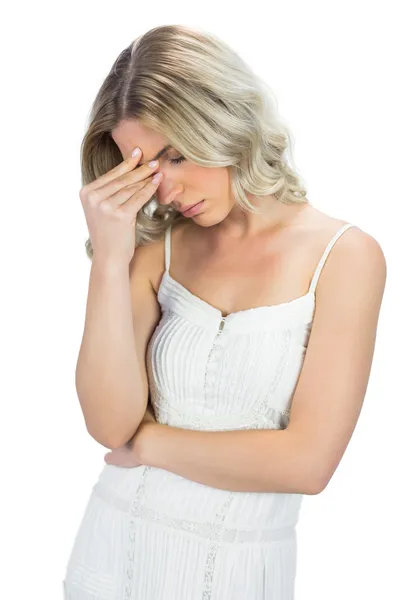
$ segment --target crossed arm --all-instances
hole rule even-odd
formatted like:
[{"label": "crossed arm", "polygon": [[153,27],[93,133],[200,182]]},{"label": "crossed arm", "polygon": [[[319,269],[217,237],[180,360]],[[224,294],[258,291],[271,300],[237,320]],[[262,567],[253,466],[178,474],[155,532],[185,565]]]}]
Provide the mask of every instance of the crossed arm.
[{"label": "crossed arm", "polygon": [[317,492],[317,478],[311,471],[312,460],[306,460],[306,451],[299,440],[286,429],[227,431],[216,432],[181,429],[156,423],[149,423],[140,454],[142,464],[168,470],[193,481],[219,489],[248,492],[279,492],[313,494]]},{"label": "crossed arm", "polygon": [[378,320],[386,279],[386,263],[381,248],[374,238],[359,229],[357,235],[347,236],[330,256],[320,277],[313,325],[302,369],[292,401],[289,426],[283,430],[254,430],[213,432],[181,429],[150,422],[145,423],[139,446],[142,464],[165,469],[193,481],[220,489],[249,492],[276,492],[316,494],[325,488],[335,471],[353,434],[364,400],[373,358]]}]

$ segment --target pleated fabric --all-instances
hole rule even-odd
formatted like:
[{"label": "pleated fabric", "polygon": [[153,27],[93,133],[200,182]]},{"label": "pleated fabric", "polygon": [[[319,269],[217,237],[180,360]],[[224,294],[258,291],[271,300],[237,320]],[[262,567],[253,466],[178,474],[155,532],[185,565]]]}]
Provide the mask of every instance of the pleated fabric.
[{"label": "pleated fabric", "polygon": [[[144,466],[128,469],[105,464],[93,488],[73,543],[62,586],[63,600],[290,600],[294,599],[297,555],[296,529],[303,496],[298,494],[238,492],[214,488],[191,481],[166,470]],[[253,308],[223,316],[220,311],[192,293],[172,278],[169,272],[171,229],[167,230],[165,240],[166,268],[157,294],[163,314],[147,348],[146,361],[152,405],[158,422],[182,428],[216,431],[246,429],[283,429],[288,426],[292,398],[302,368],[314,317],[316,284],[327,257],[337,238],[352,225],[346,223],[329,242],[316,268],[308,293],[287,303]]]},{"label": "pleated fabric", "polygon": [[[234,493],[218,489],[223,499],[213,521],[192,521],[169,515],[167,510],[162,513],[146,506],[144,497],[140,500],[140,483],[145,473],[150,471],[148,467],[126,470],[136,474],[136,484],[120,486],[118,493],[109,484],[116,477],[110,471],[124,471],[118,467],[106,465],[92,492],[74,542],[63,584],[63,599],[68,600],[109,600],[139,598],[218,600],[276,598],[288,600],[293,592],[296,567],[296,534],[294,525],[262,527],[242,530],[233,526],[238,518],[232,510],[232,522],[226,521],[226,505],[232,506]],[[250,502],[255,510],[256,504],[261,502],[263,494],[241,493],[243,507]],[[286,499],[293,497],[292,506],[299,508],[302,496],[285,494]],[[129,486],[133,500],[118,494]],[[287,508],[288,521],[298,511]],[[200,504],[197,508],[200,517],[204,518]],[[182,512],[187,517],[189,510],[187,505]],[[271,512],[271,519],[278,509],[277,505]],[[162,480],[164,471],[157,469]],[[179,493],[174,500],[179,505]],[[203,485],[204,489],[216,490]],[[181,512],[178,506],[175,515]],[[197,500],[193,494],[193,504]]]}]

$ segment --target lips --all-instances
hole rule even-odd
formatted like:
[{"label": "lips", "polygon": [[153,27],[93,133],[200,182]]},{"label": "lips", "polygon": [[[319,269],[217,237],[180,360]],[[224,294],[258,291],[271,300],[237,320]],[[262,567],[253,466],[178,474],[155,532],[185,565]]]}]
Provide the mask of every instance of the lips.
[{"label": "lips", "polygon": [[202,200],[198,202],[191,205],[186,206],[181,209],[180,210],[181,213],[183,213],[187,211],[195,206],[201,202],[202,202]]}]

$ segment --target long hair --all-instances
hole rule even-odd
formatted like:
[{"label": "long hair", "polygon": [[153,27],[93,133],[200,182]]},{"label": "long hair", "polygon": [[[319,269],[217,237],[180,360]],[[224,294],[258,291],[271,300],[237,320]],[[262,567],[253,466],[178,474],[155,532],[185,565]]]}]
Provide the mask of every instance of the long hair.
[{"label": "long hair", "polygon": [[[136,119],[143,125],[165,136],[170,144],[186,158],[203,167],[229,167],[233,197],[243,210],[259,214],[262,208],[256,209],[246,196],[246,192],[257,196],[272,195],[283,204],[308,202],[304,184],[294,165],[291,134],[278,112],[276,98],[263,80],[224,42],[208,32],[181,25],[165,25],[151,29],[136,39],[120,53],[100,88],[90,110],[88,126],[81,145],[82,186],[88,184],[116,166],[123,161],[122,154],[111,136],[112,130],[123,120]],[[138,212],[136,220],[136,246],[153,242],[162,238],[167,227],[172,223],[186,219],[172,206],[158,204],[155,195]],[[85,243],[87,255],[92,259],[93,249],[89,238]]]}]

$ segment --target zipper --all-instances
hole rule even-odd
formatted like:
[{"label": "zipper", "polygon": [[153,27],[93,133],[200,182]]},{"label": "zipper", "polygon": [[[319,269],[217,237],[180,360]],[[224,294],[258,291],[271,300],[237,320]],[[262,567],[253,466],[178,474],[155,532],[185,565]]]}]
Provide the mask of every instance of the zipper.
[{"label": "zipper", "polygon": [[216,334],[210,350],[207,359],[205,372],[204,389],[205,406],[207,406],[207,391],[206,387],[208,374],[208,365],[215,346],[215,342],[219,335],[221,334],[225,324],[226,317],[221,317],[219,324],[218,330]]},{"label": "zipper", "polygon": [[224,327],[225,323],[225,321],[226,317],[221,317],[220,323],[219,324],[219,328],[217,334],[217,336],[220,335]]},{"label": "zipper", "polygon": [[221,317],[221,321],[220,319],[218,330],[214,338],[207,360],[206,366],[207,366],[214,348],[215,342],[218,337],[222,332],[223,328],[224,328],[225,324],[226,317]]}]

